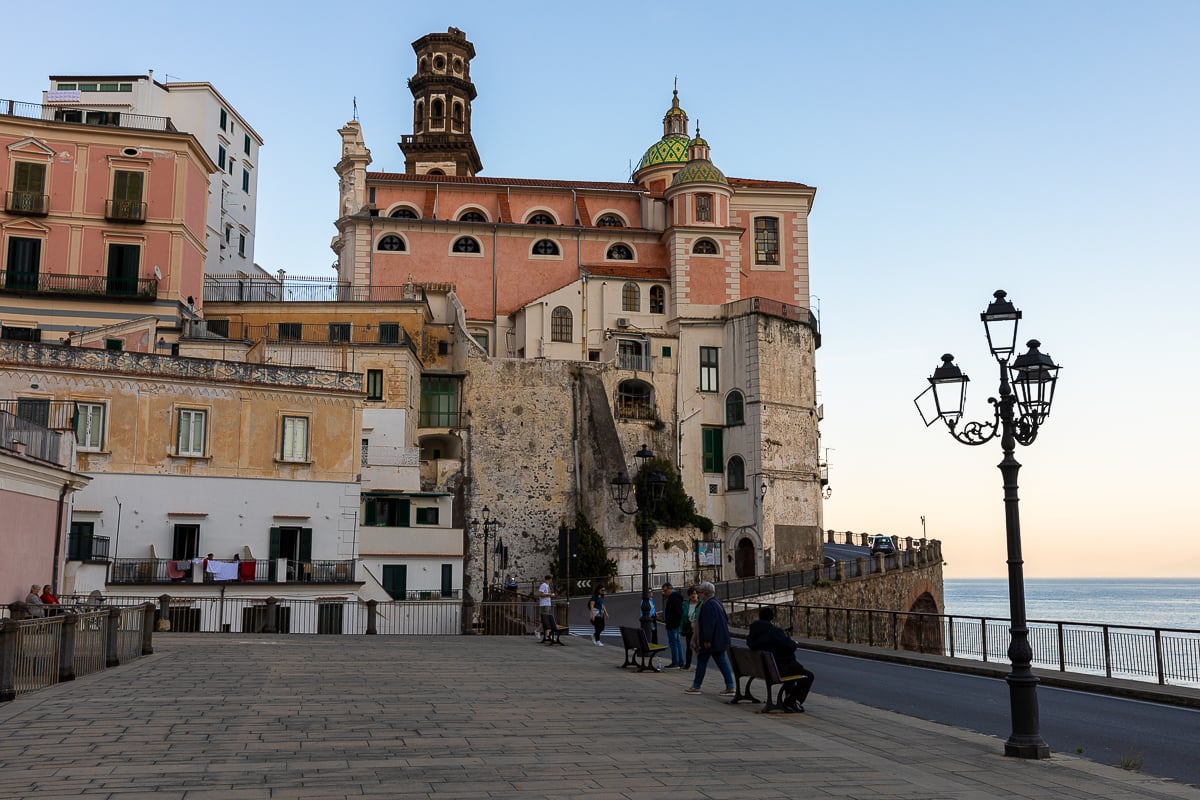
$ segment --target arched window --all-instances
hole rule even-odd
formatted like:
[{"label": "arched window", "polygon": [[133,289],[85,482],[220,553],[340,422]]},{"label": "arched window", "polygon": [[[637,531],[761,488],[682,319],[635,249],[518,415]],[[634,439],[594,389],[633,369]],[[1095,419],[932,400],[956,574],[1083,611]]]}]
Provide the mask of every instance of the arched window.
[{"label": "arched window", "polygon": [[644,381],[633,379],[623,381],[618,385],[616,407],[617,416],[628,419],[640,419],[645,420],[654,419],[654,410],[651,386]]},{"label": "arched window", "polygon": [[610,260],[633,260],[633,255],[632,250],[626,245],[622,244],[613,244],[608,250],[605,257]]},{"label": "arched window", "polygon": [[397,235],[386,235],[379,240],[377,248],[380,251],[401,252],[406,250],[406,245],[403,239]]},{"label": "arched window", "polygon": [[741,392],[737,390],[733,390],[727,395],[725,415],[726,419],[726,426],[733,426],[745,424],[744,409],[744,397]]},{"label": "arched window", "polygon": [[627,282],[622,289],[622,311],[640,312],[640,290],[638,284],[631,282]]},{"label": "arched window", "polygon": [[719,251],[715,242],[710,239],[699,239],[694,243],[692,252],[695,254],[710,255],[716,255]]},{"label": "arched window", "polygon": [[461,73],[463,66],[462,58],[456,57],[452,61],[454,73]]},{"label": "arched window", "polygon": [[428,170],[426,174],[432,176],[444,176],[445,172],[441,169],[437,168],[433,168]]},{"label": "arched window", "polygon": [[423,73],[428,72],[429,68],[429,62],[426,57],[422,57],[419,62],[419,72]]},{"label": "arched window", "polygon": [[534,243],[532,250],[534,255],[549,256],[556,256],[560,254],[559,246],[554,241],[547,239],[541,239]]},{"label": "arched window", "polygon": [[479,243],[475,238],[464,236],[455,240],[452,247],[453,252],[458,253],[481,253],[481,248]]},{"label": "arched window", "polygon": [[624,227],[624,222],[620,217],[614,214],[603,214],[597,221],[597,226],[604,227]]},{"label": "arched window", "polygon": [[461,102],[455,101],[452,106],[452,120],[455,126],[460,129],[462,128],[464,120],[464,107]]},{"label": "arched window", "polygon": [[697,221],[708,222],[712,220],[712,194],[698,194],[695,198],[695,215]]},{"label": "arched window", "polygon": [[571,342],[573,339],[573,316],[571,310],[564,306],[558,306],[552,311],[551,320],[551,340],[554,342]]},{"label": "arched window", "polygon": [[486,217],[480,211],[470,210],[463,213],[459,216],[459,221],[466,222],[472,222],[477,223],[482,222],[486,222]]},{"label": "arched window", "polygon": [[392,211],[390,215],[391,218],[404,219],[408,219],[412,220],[419,219],[419,215],[412,209],[407,207],[401,207]]},{"label": "arched window", "polygon": [[650,313],[654,313],[661,314],[665,312],[665,291],[662,286],[651,286],[649,293],[649,309]]},{"label": "arched window", "polygon": [[746,489],[744,460],[739,456],[734,455],[727,461],[726,478],[726,490],[731,491],[744,490]]},{"label": "arched window", "polygon": [[439,127],[444,126],[444,115],[445,117],[444,102],[440,99],[435,99],[430,103],[431,121],[431,125]]},{"label": "arched window", "polygon": [[423,125],[424,109],[424,101],[418,101],[414,106],[414,126],[417,131],[421,130]]},{"label": "arched window", "polygon": [[536,213],[529,218],[526,224],[535,225],[553,225],[557,224],[553,218],[549,214],[543,213]]}]

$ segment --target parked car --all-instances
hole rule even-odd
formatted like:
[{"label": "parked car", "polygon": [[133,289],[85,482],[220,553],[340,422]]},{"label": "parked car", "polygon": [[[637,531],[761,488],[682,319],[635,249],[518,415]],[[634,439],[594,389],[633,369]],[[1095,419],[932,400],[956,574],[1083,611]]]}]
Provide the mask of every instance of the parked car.
[{"label": "parked car", "polygon": [[871,554],[880,553],[886,555],[890,555],[896,553],[897,549],[895,544],[891,538],[887,536],[880,535],[873,537],[871,545]]}]

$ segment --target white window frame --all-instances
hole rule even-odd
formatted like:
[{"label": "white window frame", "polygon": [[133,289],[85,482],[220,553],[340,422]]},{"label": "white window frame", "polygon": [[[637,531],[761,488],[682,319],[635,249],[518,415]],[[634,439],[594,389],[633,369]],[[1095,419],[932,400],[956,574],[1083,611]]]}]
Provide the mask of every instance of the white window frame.
[{"label": "white window frame", "polygon": [[307,416],[287,415],[282,416],[280,460],[285,462],[304,463],[309,461],[309,434],[310,420]]},{"label": "white window frame", "polygon": [[[715,393],[719,391],[719,366],[720,348],[716,347],[702,346],[700,350],[700,381],[699,392]],[[704,359],[705,355],[712,355],[715,360],[711,363],[706,363]]]},{"label": "white window frame", "polygon": [[[176,454],[180,456],[197,457],[203,457],[206,451],[207,417],[208,413],[205,409],[182,408],[178,410],[177,421],[177,443]],[[195,430],[199,422],[199,431]]]},{"label": "white window frame", "polygon": [[76,411],[76,418],[75,429],[77,450],[87,452],[97,452],[103,450],[104,433],[105,407],[103,403],[97,402],[77,401],[75,405]]}]

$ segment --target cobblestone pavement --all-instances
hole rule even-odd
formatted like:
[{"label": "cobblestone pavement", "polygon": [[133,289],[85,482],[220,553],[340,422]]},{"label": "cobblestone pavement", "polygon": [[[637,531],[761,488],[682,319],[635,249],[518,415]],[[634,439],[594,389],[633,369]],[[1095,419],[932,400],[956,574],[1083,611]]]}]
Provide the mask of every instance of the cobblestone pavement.
[{"label": "cobblestone pavement", "polygon": [[622,650],[571,637],[568,647],[541,647],[530,637],[428,637],[274,636],[169,634],[156,636],[154,656],[0,704],[0,798],[92,798],[173,800],[287,798],[589,798],[677,800],[804,798],[962,800],[1029,798],[1200,798],[1200,790],[1063,755],[1032,763],[1003,757],[1002,741],[814,694],[804,715],[760,714],[748,704],[730,706],[719,696],[720,674],[711,670],[700,697],[683,694],[691,674],[675,671],[658,674],[617,670]]}]

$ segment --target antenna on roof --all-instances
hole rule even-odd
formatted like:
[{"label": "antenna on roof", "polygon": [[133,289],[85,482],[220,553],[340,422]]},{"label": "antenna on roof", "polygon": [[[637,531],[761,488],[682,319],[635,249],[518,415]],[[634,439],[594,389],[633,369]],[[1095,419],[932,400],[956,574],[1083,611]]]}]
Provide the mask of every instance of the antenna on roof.
[{"label": "antenna on roof", "polygon": [[178,80],[179,76],[174,76],[168,73],[164,73],[164,76],[167,82],[170,82],[173,78]]}]

